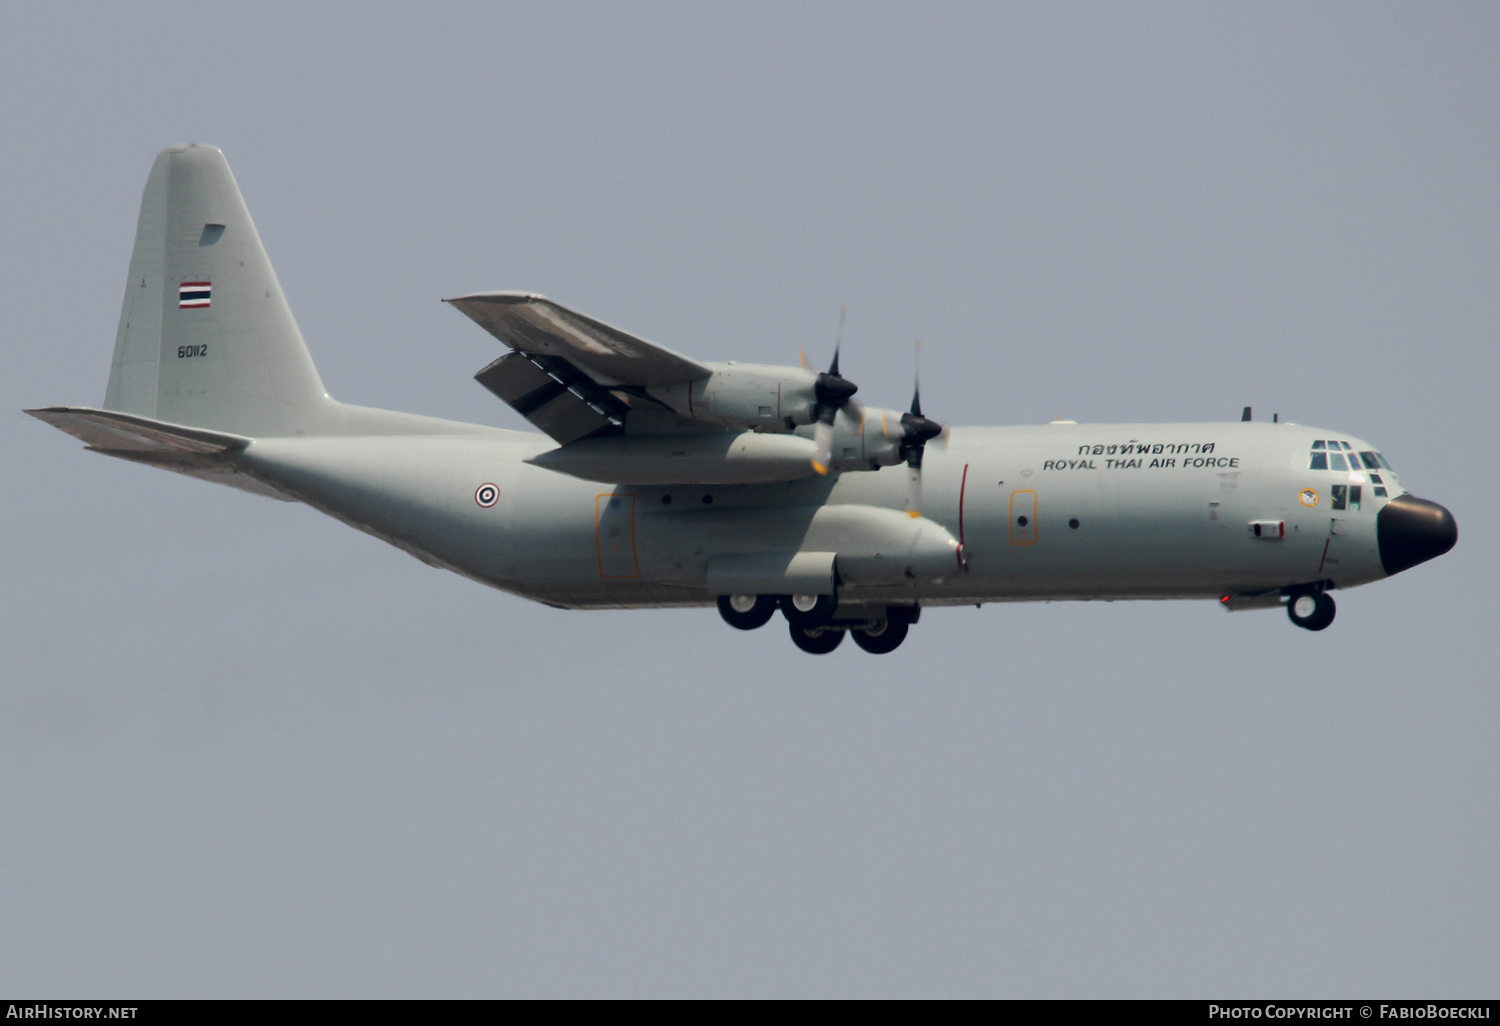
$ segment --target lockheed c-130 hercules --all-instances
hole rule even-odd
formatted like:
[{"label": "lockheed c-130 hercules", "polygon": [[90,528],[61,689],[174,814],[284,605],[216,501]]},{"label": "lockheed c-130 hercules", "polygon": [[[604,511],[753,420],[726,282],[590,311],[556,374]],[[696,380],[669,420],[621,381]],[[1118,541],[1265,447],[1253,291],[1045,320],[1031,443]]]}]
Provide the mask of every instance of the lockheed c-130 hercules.
[{"label": "lockheed c-130 hercules", "polygon": [[475,378],[545,433],[530,433],[343,404],[327,395],[226,161],[217,147],[191,145],[161,152],[146,185],[103,408],[54,407],[27,411],[106,454],[312,506],[437,566],[512,593],[566,609],[716,606],[730,626],[756,629],[781,611],[798,648],[826,654],[848,634],[869,653],[893,651],[926,607],[1023,600],[1208,598],[1232,609],[1285,606],[1294,625],[1320,631],[1334,620],[1333,590],[1376,581],[1447,552],[1457,541],[1456,521],[1443,506],[1411,496],[1376,447],[1341,431],[1248,420],[1222,423],[962,427],[950,430],[924,416],[916,396],[907,411],[858,405],[835,357],[829,370],[695,361],[532,294],[490,291],[446,299],[508,347]]}]

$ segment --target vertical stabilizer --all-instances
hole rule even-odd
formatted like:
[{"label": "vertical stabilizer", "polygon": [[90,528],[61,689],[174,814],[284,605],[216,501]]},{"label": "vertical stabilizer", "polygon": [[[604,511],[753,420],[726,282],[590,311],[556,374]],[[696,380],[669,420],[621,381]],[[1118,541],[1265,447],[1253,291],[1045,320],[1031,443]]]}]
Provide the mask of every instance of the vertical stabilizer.
[{"label": "vertical stabilizer", "polygon": [[163,421],[258,437],[316,432],[328,421],[337,405],[326,394],[230,169],[219,148],[194,145],[163,150],[153,166],[144,194],[104,408]]}]

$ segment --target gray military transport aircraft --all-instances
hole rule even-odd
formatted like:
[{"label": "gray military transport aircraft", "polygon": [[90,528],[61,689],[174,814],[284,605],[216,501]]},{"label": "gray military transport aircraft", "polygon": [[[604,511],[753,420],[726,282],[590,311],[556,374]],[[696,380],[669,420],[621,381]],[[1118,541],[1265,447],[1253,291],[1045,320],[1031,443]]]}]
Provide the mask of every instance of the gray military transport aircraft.
[{"label": "gray military transport aircraft", "polygon": [[892,652],[925,607],[1004,601],[1205,598],[1232,610],[1284,606],[1296,626],[1322,631],[1336,615],[1332,590],[1376,581],[1447,552],[1457,541],[1456,521],[1445,507],[1409,495],[1376,447],[1343,432],[1282,423],[1242,422],[945,428],[924,416],[916,395],[908,411],[857,406],[855,385],[831,369],[695,361],[532,294],[488,291],[445,300],[509,347],[475,379],[543,431],[543,435],[342,404],[326,393],[224,156],[210,145],[163,150],[146,184],[103,408],[55,407],[26,411],[84,441],[91,450],[316,508],[440,568],[564,609],[715,605],[733,628],[759,628],[780,610],[799,649],[829,653],[849,634],[868,653]]}]

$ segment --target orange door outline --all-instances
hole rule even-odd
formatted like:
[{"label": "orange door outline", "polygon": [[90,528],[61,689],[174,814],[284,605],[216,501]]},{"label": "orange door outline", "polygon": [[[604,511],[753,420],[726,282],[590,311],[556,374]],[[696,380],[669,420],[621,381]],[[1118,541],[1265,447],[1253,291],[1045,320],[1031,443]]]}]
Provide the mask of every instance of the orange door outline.
[{"label": "orange door outline", "polygon": [[[1013,491],[1010,496],[1009,509],[1010,541],[1014,546],[1028,546],[1036,544],[1038,535],[1037,526],[1037,494],[1035,490],[1026,489]],[[1025,524],[1020,523],[1021,517],[1025,517]]]},{"label": "orange door outline", "polygon": [[601,579],[632,579],[640,576],[636,545],[634,516],[635,508],[635,496],[631,493],[602,493],[596,496],[595,525],[596,552]]}]

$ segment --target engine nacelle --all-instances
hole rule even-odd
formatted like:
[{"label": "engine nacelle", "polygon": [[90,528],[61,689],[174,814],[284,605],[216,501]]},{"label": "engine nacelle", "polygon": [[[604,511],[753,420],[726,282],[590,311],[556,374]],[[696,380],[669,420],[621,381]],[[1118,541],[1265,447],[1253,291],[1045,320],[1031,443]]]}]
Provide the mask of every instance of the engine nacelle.
[{"label": "engine nacelle", "polygon": [[[900,451],[903,435],[900,411],[862,406],[859,419],[841,411],[835,421],[831,452],[830,469],[836,471],[874,470],[903,462]],[[810,439],[814,436],[814,426],[800,426],[794,430],[797,435]]]},{"label": "engine nacelle", "polygon": [[648,394],[667,405],[680,415],[695,420],[763,431],[782,431],[812,422],[818,373],[804,368],[729,362],[704,364],[712,370],[709,377],[685,383],[648,387]]},{"label": "engine nacelle", "polygon": [[[818,372],[803,368],[730,362],[704,364],[712,370],[711,376],[691,382],[649,387],[647,393],[680,415],[693,420],[771,434],[790,432],[807,439],[813,439]],[[872,407],[850,407],[858,410],[858,417],[843,409],[836,416],[829,469],[840,471],[872,470],[900,463],[903,437],[902,411]]]}]

